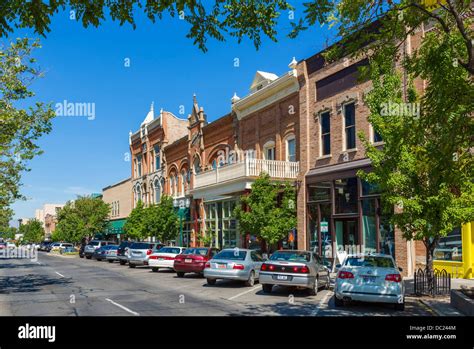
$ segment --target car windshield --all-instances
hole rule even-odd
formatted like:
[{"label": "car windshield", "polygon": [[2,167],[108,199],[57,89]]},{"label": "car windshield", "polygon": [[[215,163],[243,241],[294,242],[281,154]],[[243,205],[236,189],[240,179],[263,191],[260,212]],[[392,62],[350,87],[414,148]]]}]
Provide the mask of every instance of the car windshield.
[{"label": "car windshield", "polygon": [[149,249],[151,248],[151,244],[149,243],[142,243],[138,242],[140,243],[134,243],[129,247],[132,249]]},{"label": "car windshield", "polygon": [[208,249],[206,248],[189,248],[185,250],[183,254],[190,254],[197,255],[206,256],[208,252]]},{"label": "car windshield", "polygon": [[88,245],[94,246],[98,246],[99,245],[99,241],[92,241],[88,243],[90,244]]},{"label": "car windshield", "polygon": [[390,268],[394,268],[394,264],[392,258],[386,257],[364,256],[366,257],[350,257],[346,259],[345,266],[364,267],[371,267]]},{"label": "car windshield", "polygon": [[226,250],[222,251],[213,257],[213,259],[218,260],[241,260],[241,261],[245,260],[247,252],[236,249],[232,249],[234,250]]},{"label": "car windshield", "polygon": [[279,261],[300,262],[309,262],[310,260],[310,253],[308,252],[301,252],[287,251],[289,252],[283,251],[280,251],[273,253],[270,258],[270,260],[275,261]]},{"label": "car windshield", "polygon": [[162,253],[167,253],[178,254],[182,251],[178,248],[168,247],[163,247],[157,252]]}]

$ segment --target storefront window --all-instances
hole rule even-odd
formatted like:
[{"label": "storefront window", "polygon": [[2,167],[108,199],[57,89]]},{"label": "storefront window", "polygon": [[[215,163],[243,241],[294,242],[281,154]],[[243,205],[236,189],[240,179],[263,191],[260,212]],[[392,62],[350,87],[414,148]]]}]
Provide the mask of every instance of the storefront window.
[{"label": "storefront window", "polygon": [[235,247],[239,245],[238,241],[238,237],[237,224],[236,220],[233,216],[233,211],[236,205],[236,201],[222,201],[222,219],[223,239],[222,248]]},{"label": "storefront window", "polygon": [[380,193],[379,187],[375,184],[372,184],[366,181],[362,180],[361,179],[362,195],[362,196],[379,195]]},{"label": "storefront window", "polygon": [[308,191],[309,189],[309,201],[330,201],[331,187],[331,182],[320,182],[322,183],[317,183],[313,185],[309,186]]},{"label": "storefront window", "polygon": [[363,238],[364,252],[370,253],[372,252],[376,252],[377,248],[376,243],[376,236],[377,232],[376,223],[376,208],[374,199],[366,199],[362,201],[362,216]]},{"label": "storefront window", "polygon": [[380,232],[380,253],[392,255],[395,259],[395,247],[394,234],[394,230],[393,226],[389,222],[390,217],[386,215],[380,216],[380,224],[379,228]]},{"label": "storefront window", "polygon": [[212,236],[212,241],[211,246],[215,247],[219,247],[217,244],[217,238],[216,240],[217,234],[217,207],[216,203],[205,204],[206,216],[205,222],[206,226],[206,232],[207,236]]},{"label": "storefront window", "polygon": [[324,257],[331,258],[332,256],[332,248],[331,225],[330,223],[331,219],[331,203],[326,203],[324,204],[320,204],[321,220],[320,224],[321,228],[321,246],[322,252],[320,255]]},{"label": "storefront window", "polygon": [[457,261],[462,262],[462,241],[461,228],[456,228],[451,232],[447,236],[440,239],[437,246],[434,251],[434,259],[439,260]]},{"label": "storefront window", "polygon": [[310,250],[315,252],[320,255],[319,247],[318,224],[319,219],[318,214],[318,205],[316,204],[309,204],[308,207],[309,223],[308,230],[310,237]]},{"label": "storefront window", "polygon": [[351,178],[335,180],[334,194],[335,196],[335,214],[357,213],[357,182],[358,182],[356,177],[351,177]]}]

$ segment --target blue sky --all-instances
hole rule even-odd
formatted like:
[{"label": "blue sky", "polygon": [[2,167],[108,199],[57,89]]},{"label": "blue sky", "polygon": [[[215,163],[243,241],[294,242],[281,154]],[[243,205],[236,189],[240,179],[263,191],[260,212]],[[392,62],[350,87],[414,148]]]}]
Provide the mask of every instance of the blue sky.
[{"label": "blue sky", "polygon": [[[34,216],[34,211],[45,203],[62,203],[81,195],[100,191],[104,187],[130,176],[130,162],[124,160],[128,150],[128,132],[137,130],[149,110],[151,102],[154,101],[156,114],[162,108],[184,118],[189,113],[192,103],[192,94],[196,93],[199,104],[204,107],[210,122],[230,111],[230,99],[235,91],[241,97],[247,94],[251,82],[256,71],[261,70],[280,75],[288,70],[288,65],[294,55],[299,60],[308,57],[321,50],[329,36],[327,27],[316,27],[303,33],[296,39],[287,39],[284,34],[289,30],[287,15],[283,15],[279,28],[282,32],[276,44],[265,38],[258,52],[248,39],[239,44],[231,37],[226,43],[208,40],[208,52],[202,53],[186,36],[189,26],[179,19],[166,18],[152,25],[143,15],[137,16],[137,29],[107,20],[101,27],[84,29],[80,23],[69,19],[69,11],[54,16],[51,31],[41,42],[43,47],[34,53],[42,70],[46,73],[44,78],[36,81],[31,87],[36,94],[35,100],[55,103],[65,101],[95,103],[95,120],[89,120],[85,117],[70,117],[58,116],[53,122],[53,131],[38,142],[44,153],[29,163],[31,170],[22,176],[22,191],[28,200],[14,203],[15,219]],[[11,37],[25,36],[26,31],[16,31]],[[240,66],[234,67],[234,58],[239,58]],[[185,107],[185,115],[179,114],[181,104]],[[125,59],[130,59],[130,67],[125,67]]]}]

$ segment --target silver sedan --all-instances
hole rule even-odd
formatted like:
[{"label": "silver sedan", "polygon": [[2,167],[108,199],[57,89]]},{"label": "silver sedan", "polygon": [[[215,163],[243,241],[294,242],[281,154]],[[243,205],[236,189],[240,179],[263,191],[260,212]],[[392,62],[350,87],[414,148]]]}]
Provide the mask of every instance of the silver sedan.
[{"label": "silver sedan", "polygon": [[260,254],[252,250],[235,248],[233,249],[224,249],[206,263],[204,271],[204,277],[206,277],[208,285],[214,285],[218,279],[239,280],[245,282],[246,286],[253,286],[255,282],[259,278],[261,265],[264,260]]},{"label": "silver sedan", "polygon": [[278,251],[272,254],[269,260],[262,265],[260,275],[260,282],[265,293],[270,293],[274,285],[297,287],[308,289],[310,295],[316,295],[320,286],[324,286],[329,289],[330,283],[330,272],[328,267],[324,265],[323,261],[317,254],[307,251],[284,250],[286,251]]}]

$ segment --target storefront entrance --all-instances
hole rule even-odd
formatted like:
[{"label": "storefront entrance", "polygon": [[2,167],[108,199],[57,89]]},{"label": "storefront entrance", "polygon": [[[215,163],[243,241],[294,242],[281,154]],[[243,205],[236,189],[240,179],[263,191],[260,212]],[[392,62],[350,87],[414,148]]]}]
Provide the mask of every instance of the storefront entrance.
[{"label": "storefront entrance", "polygon": [[229,200],[225,200],[213,202],[205,203],[206,219],[205,218],[206,226],[206,234],[210,234],[212,237],[212,246],[221,249],[231,247],[241,247],[240,239],[240,235],[238,231],[237,222],[233,215],[233,211],[237,203],[237,199],[231,199]]},{"label": "storefront entrance", "polygon": [[359,246],[359,238],[358,219],[354,218],[335,218],[334,221],[336,242],[338,251],[345,251],[348,253],[355,253],[358,251],[353,251],[353,247]]}]

